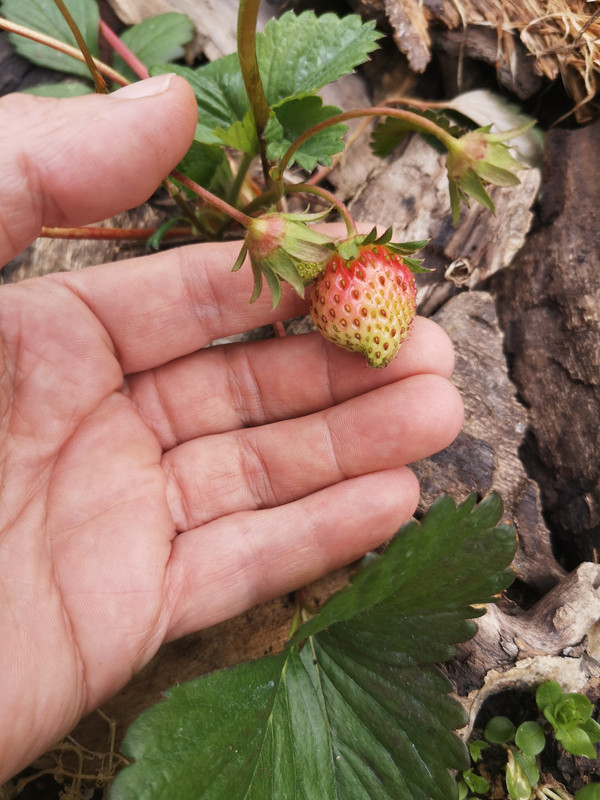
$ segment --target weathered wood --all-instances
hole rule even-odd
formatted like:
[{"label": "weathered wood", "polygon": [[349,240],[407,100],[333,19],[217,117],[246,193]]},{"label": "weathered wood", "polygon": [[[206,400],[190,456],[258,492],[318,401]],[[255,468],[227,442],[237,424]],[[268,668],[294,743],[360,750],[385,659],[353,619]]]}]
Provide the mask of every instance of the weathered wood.
[{"label": "weathered wood", "polygon": [[526,474],[519,458],[519,452],[527,427],[527,412],[516,398],[514,387],[509,378],[493,298],[485,292],[463,292],[447,302],[434,318],[449,335],[456,350],[456,364],[453,381],[461,393],[465,407],[464,426],[456,441],[442,452],[413,466],[421,485],[421,511],[426,510],[441,492],[448,492],[458,502],[474,491],[483,496],[492,491],[500,492],[505,505],[505,519],[514,523],[519,537],[519,545],[513,567],[521,580],[543,592],[554,586],[564,573],[553,557],[548,530],[543,521],[538,487]]},{"label": "weathered wood", "polygon": [[469,723],[460,733],[466,740],[469,736],[477,714],[484,702],[492,695],[507,689],[533,689],[546,680],[557,680],[565,691],[583,691],[595,702],[600,696],[600,564],[583,563],[577,570],[567,576],[529,611],[524,612],[515,607],[488,606],[486,615],[478,620],[478,633],[474,639],[458,648],[458,656],[446,667],[457,690],[456,695],[468,714]]},{"label": "weathered wood", "polygon": [[536,477],[542,488],[546,515],[554,530],[565,562],[571,567],[583,560],[597,560],[600,547],[600,210],[598,206],[598,176],[600,172],[600,123],[578,130],[553,130],[548,136],[539,228],[532,234],[510,270],[504,270],[496,284],[499,311],[512,364],[512,376],[529,411],[530,435],[527,442],[526,458],[530,474]]}]

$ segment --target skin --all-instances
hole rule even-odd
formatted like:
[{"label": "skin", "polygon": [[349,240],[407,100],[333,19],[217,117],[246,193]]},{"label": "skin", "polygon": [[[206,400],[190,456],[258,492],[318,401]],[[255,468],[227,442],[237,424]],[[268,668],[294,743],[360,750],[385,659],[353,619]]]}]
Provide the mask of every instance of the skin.
[{"label": "skin", "polygon": [[[267,292],[251,306],[252,275],[248,267],[231,275],[239,244],[189,246],[134,260],[0,286],[0,685],[11,689],[0,693],[0,783],[68,732],[79,718],[116,693],[164,642],[221,621],[261,601],[294,589],[360,556],[390,536],[415,511],[418,483],[406,465],[444,448],[457,436],[463,418],[460,398],[448,380],[454,362],[446,335],[431,321],[418,318],[397,359],[385,371],[368,369],[362,358],[339,349],[316,334],[203,349],[213,339],[307,312],[307,304],[290,289],[274,312]],[[194,133],[197,106],[189,86],[180,78],[163,76],[137,85],[142,97],[125,93],[60,100],[13,95],[0,99],[0,258],[3,264],[34,240],[42,225],[77,225],[101,219],[143,202],[186,152]]]}]

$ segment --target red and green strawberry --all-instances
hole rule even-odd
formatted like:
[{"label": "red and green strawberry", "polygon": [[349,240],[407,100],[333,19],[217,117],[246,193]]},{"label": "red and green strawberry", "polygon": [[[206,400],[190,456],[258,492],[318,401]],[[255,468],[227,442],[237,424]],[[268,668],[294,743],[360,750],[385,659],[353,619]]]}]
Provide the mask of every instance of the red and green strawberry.
[{"label": "red and green strawberry", "polygon": [[310,310],[315,326],[325,338],[344,348],[361,353],[371,367],[385,367],[391,362],[405,339],[416,312],[416,288],[413,272],[422,271],[419,260],[409,256],[427,242],[391,243],[391,228],[378,238],[375,229],[366,235],[354,235],[338,243],[309,227],[305,222],[314,221],[317,216],[269,213],[253,220],[249,228],[244,247],[234,269],[240,268],[247,250],[255,277],[255,289],[251,300],[255,300],[261,292],[263,275],[272,291],[275,306],[280,300],[282,279],[288,282],[302,295],[306,284],[314,283],[310,296]]},{"label": "red and green strawberry", "polygon": [[416,311],[416,289],[414,277],[402,257],[382,244],[359,245],[356,257],[345,260],[338,252],[332,256],[316,279],[310,297],[310,311],[314,324],[325,338],[345,348],[363,354],[371,367],[385,367],[394,358],[407,335]]}]

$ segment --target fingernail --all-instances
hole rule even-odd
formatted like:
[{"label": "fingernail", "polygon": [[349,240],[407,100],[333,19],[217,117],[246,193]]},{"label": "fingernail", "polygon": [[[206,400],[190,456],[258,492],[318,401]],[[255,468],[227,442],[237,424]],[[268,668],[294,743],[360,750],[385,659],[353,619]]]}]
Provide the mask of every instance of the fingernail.
[{"label": "fingernail", "polygon": [[121,99],[135,99],[156,96],[165,92],[169,89],[173,78],[175,77],[175,73],[167,73],[161,75],[139,81],[128,85],[113,92],[111,96]]}]

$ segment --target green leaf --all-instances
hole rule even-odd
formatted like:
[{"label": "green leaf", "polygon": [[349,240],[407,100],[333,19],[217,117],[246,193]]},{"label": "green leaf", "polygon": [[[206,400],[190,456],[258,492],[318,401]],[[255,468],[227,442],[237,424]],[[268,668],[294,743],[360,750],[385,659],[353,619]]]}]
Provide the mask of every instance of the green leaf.
[{"label": "green leaf", "polygon": [[488,742],[481,740],[477,740],[468,743],[468,747],[471,758],[475,763],[479,761],[482,757],[483,751],[489,746]]},{"label": "green leaf", "polygon": [[484,734],[485,738],[490,742],[496,744],[503,744],[513,739],[515,732],[515,727],[511,720],[504,716],[495,716],[489,720],[485,727]]},{"label": "green leaf", "polygon": [[255,155],[258,151],[258,140],[252,112],[248,111],[241,120],[236,121],[228,128],[217,127],[213,132],[223,144],[236,149],[249,155]]},{"label": "green leaf", "polygon": [[543,730],[539,724],[533,721],[527,721],[518,726],[515,736],[515,743],[520,750],[525,754],[535,756],[543,750],[545,745],[545,736]]},{"label": "green leaf", "polygon": [[572,722],[578,725],[583,721],[590,718],[593,710],[593,707],[588,697],[580,693],[570,693],[564,695],[561,701],[555,707],[555,715],[560,722],[567,724]]},{"label": "green leaf", "polygon": [[[318,121],[325,118],[320,103],[317,112],[314,105],[297,105],[292,108],[282,108],[286,101],[312,95],[326,84],[350,72],[367,58],[380,36],[371,22],[363,23],[356,14],[340,18],[333,14],[325,14],[317,18],[311,10],[298,15],[288,11],[277,20],[269,21],[264,32],[257,35],[257,57],[268,103],[274,110],[284,131],[271,130],[272,143],[286,139],[291,143],[297,128],[302,132],[312,125],[310,114],[317,113]],[[240,69],[238,55],[234,53],[193,70],[179,66],[154,68],[150,73],[157,74],[162,71],[175,71],[189,81],[196,95],[199,111],[197,139],[207,144],[224,143],[250,153],[257,153],[257,137],[248,136],[247,119],[250,109]],[[322,156],[326,159],[338,150],[342,128],[337,126],[333,133],[324,134],[320,143],[326,148]],[[315,156],[316,144],[307,144],[300,156],[311,163]],[[240,123],[245,131],[245,138],[240,138]],[[233,125],[236,131],[228,134]],[[309,114],[306,120],[300,115]],[[249,149],[249,141],[255,149]]]},{"label": "green leaf", "polygon": [[592,743],[596,743],[600,742],[600,724],[591,718],[584,721],[580,726],[583,731],[588,735]]},{"label": "green leaf", "polygon": [[222,140],[215,132],[216,128],[225,131],[238,122],[242,122],[250,110],[236,53],[218,59],[195,70],[177,65],[155,66],[149,69],[151,76],[167,72],[175,72],[186,79],[190,84],[195,94],[198,105],[198,126],[195,139],[207,144],[222,144]]},{"label": "green leaf", "polygon": [[[493,493],[476,506],[475,494],[457,507],[449,495],[438,498],[420,523],[412,522],[405,525],[387,548],[385,556],[372,556],[363,568],[358,570],[351,585],[336,593],[318,614],[299,629],[294,640],[298,641],[328,627],[335,622],[348,620],[368,608],[376,612],[378,606],[386,601],[383,614],[390,613],[389,624],[397,624],[402,619],[412,626],[415,642],[405,659],[407,664],[419,662],[422,656],[433,661],[443,661],[450,657],[452,650],[449,646],[435,643],[438,634],[443,642],[465,640],[465,635],[472,626],[461,619],[461,613],[469,618],[485,612],[468,608],[476,595],[481,603],[490,601],[513,581],[513,573],[507,566],[511,560],[515,545],[513,528],[509,525],[498,524],[503,508],[501,498]],[[419,629],[428,632],[426,641],[419,634]],[[445,627],[452,619],[454,623],[452,632]]]},{"label": "green leaf", "polygon": [[182,217],[176,216],[162,223],[156,230],[146,241],[146,248],[154,250],[159,250],[162,240],[168,231],[178,223],[183,221],[189,224],[189,220]]},{"label": "green leaf", "polygon": [[509,750],[509,759],[506,768],[506,783],[508,792],[511,800],[529,800],[532,788],[524,769],[514,757],[513,752]]},{"label": "green leaf", "polygon": [[64,82],[49,84],[42,84],[23,90],[24,93],[40,96],[60,98],[80,96],[93,92],[92,84],[80,81],[70,80]]},{"label": "green leaf", "polygon": [[465,781],[458,781],[458,796],[457,800],[465,800],[468,794],[468,787]]},{"label": "green leaf", "polygon": [[477,774],[471,769],[463,772],[462,775],[463,779],[471,791],[477,794],[484,794],[488,792],[490,788],[489,782],[483,777]]},{"label": "green leaf", "polygon": [[[324,106],[321,98],[313,95],[287,101],[275,108],[264,134],[267,145],[267,156],[272,161],[280,159],[295,140],[308,129],[340,113],[340,109],[333,106]],[[306,171],[311,172],[319,163],[329,167],[332,162],[332,156],[344,149],[343,137],[349,129],[345,124],[336,124],[312,136],[297,150],[289,164],[297,163]]]},{"label": "green leaf", "polygon": [[177,167],[177,170],[200,185],[210,190],[214,189],[216,184],[227,183],[231,180],[231,172],[226,155],[221,147],[213,145],[207,145],[194,140],[189,150]]},{"label": "green leaf", "polygon": [[328,600],[317,618],[300,628],[297,639],[282,654],[208,675],[169,690],[165,701],[143,713],[128,731],[122,748],[136,762],[116,776],[110,800],[181,800],[282,800],[287,797],[326,800],[450,800],[457,796],[457,784],[447,770],[467,767],[467,749],[452,731],[465,723],[463,710],[447,694],[451,685],[432,662],[452,654],[452,644],[474,633],[465,618],[478,614],[470,604],[487,600],[508,582],[507,566],[514,550],[514,534],[505,526],[495,528],[503,507],[495,496],[475,508],[473,499],[457,508],[448,497],[437,502],[421,523],[405,525],[385,554],[368,559],[349,587]]},{"label": "green leaf", "polygon": [[526,776],[528,781],[532,787],[536,785],[539,782],[540,776],[539,770],[537,766],[535,755],[526,754],[517,750],[518,751],[514,751],[514,757],[523,770]]},{"label": "green leaf", "polygon": [[[184,46],[192,39],[195,27],[193,23],[186,15],[175,12],[168,12],[147,19],[125,30],[119,38],[145,66],[160,65],[182,58],[184,54]],[[114,67],[125,76],[136,81],[138,77],[127,65],[120,56],[115,56]]]},{"label": "green leaf", "polygon": [[543,683],[537,688],[535,698],[539,709],[543,711],[546,707],[556,705],[564,696],[563,691],[559,684],[554,681],[548,681]]},{"label": "green leaf", "polygon": [[367,60],[369,53],[377,47],[377,40],[383,35],[376,31],[374,22],[363,22],[358,15],[338,16],[330,12],[317,17],[313,11],[306,11],[298,16],[289,10],[277,20],[270,20],[267,24],[264,33],[257,36],[257,56],[266,97],[269,105],[273,106],[288,98],[314,93],[327,84],[353,71],[355,67]]},{"label": "green leaf", "polygon": [[555,734],[557,739],[561,744],[565,750],[574,755],[579,756],[584,756],[591,759],[595,759],[597,755],[595,746],[591,742],[590,738],[586,732],[580,728],[575,728],[570,730],[565,728],[558,728]]},{"label": "green leaf", "polygon": [[[3,15],[12,21],[44,33],[77,48],[76,41],[64,18],[56,5],[48,0],[3,0],[0,8]],[[67,55],[23,37],[10,33],[9,38],[19,54],[38,66],[65,72],[79,76],[90,77],[89,70],[85,64]],[[77,24],[92,55],[98,56],[98,37],[99,15],[96,0],[66,0],[66,6]]]},{"label": "green leaf", "polygon": [[583,787],[577,792],[575,796],[575,800],[600,800],[600,783],[594,783]]}]

